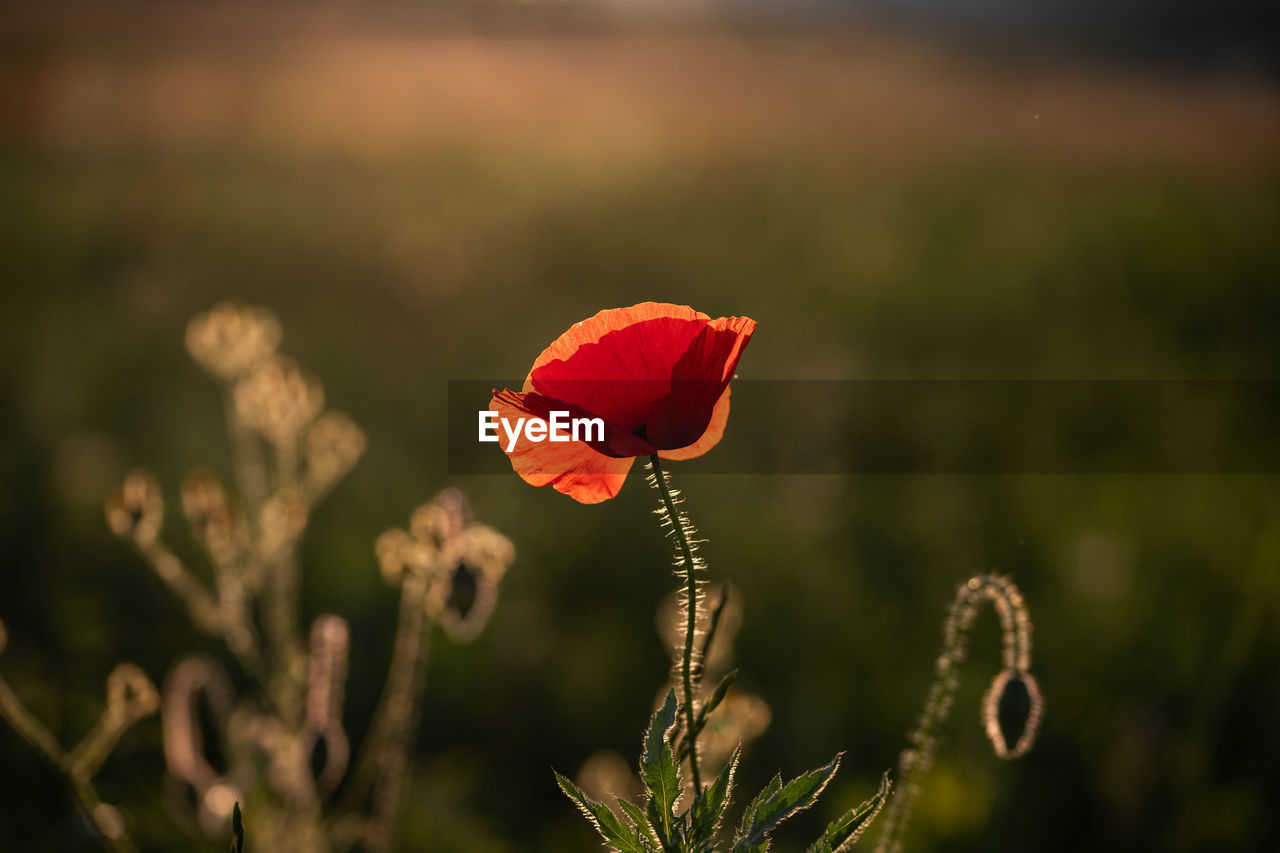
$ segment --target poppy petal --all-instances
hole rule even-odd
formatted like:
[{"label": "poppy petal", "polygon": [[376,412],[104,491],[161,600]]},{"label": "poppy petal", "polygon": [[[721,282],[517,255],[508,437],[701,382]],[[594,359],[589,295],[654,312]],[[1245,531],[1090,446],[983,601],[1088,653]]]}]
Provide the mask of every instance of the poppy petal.
[{"label": "poppy petal", "polygon": [[748,318],[721,318],[708,324],[673,369],[671,391],[666,397],[655,402],[648,417],[646,437],[661,449],[677,449],[695,444],[707,429],[714,409],[726,390],[745,346],[753,334],[756,324]]},{"label": "poppy petal", "polygon": [[[536,359],[530,373],[535,374],[545,365],[553,361],[571,361],[582,346],[598,343],[606,335],[652,320],[673,320],[693,324],[687,340],[691,340],[701,328],[711,322],[710,317],[689,307],[667,303],[645,302],[629,307],[603,310],[584,321],[578,322],[549,345]],[[608,376],[603,378],[639,378],[636,374],[626,373]],[[655,374],[652,378],[666,378],[667,372]],[[676,358],[687,348],[687,344],[679,348]]]},{"label": "poppy petal", "polygon": [[696,458],[704,454],[716,446],[723,436],[727,423],[730,410],[730,400],[731,386],[727,386],[714,407],[706,428],[696,442],[685,447],[659,451],[658,456],[663,459],[673,461],[683,461]]},{"label": "poppy petal", "polygon": [[[507,450],[508,437],[500,429],[499,439],[516,473],[529,484],[536,487],[550,485],[556,490],[586,504],[600,503],[617,495],[633,462],[633,456],[615,457],[602,453],[585,441],[552,442],[548,441],[533,442],[521,431],[511,450]],[[548,419],[550,411],[569,408],[560,402],[540,395],[504,391],[495,393],[488,408],[513,425],[520,418],[534,417]]]},{"label": "poppy petal", "polygon": [[606,310],[574,326],[549,346],[537,359],[523,389],[587,408],[623,430],[636,431],[645,426],[653,404],[670,393],[673,370],[711,322],[709,317],[685,306],[656,303],[644,303],[628,308]]}]

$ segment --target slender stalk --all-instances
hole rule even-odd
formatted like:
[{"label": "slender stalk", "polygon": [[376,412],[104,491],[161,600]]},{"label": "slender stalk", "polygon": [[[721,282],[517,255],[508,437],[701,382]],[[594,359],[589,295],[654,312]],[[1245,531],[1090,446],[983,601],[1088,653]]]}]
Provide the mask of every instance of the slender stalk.
[{"label": "slender stalk", "polygon": [[698,605],[694,556],[692,547],[687,535],[658,455],[654,453],[650,458],[656,486],[660,494],[662,505],[670,521],[685,572],[686,612],[685,641],[681,668],[683,685],[686,732],[690,734],[688,755],[694,793],[702,791],[698,762],[696,737],[695,702],[693,683],[693,655]]},{"label": "slender stalk", "polygon": [[[299,577],[295,532],[286,526],[291,522],[279,521],[285,527],[278,531],[286,537],[285,543],[276,552],[269,565],[264,601],[266,624],[274,666],[276,704],[282,718],[292,729],[300,725],[302,706],[302,681],[299,675],[303,643],[298,630],[300,602]],[[293,493],[297,477],[296,437],[273,442],[275,450],[275,500]],[[261,536],[273,535],[264,517]]]},{"label": "slender stalk", "polygon": [[[940,731],[946,725],[960,681],[959,668],[967,657],[969,635],[981,605],[989,601],[1000,619],[1002,634],[1002,660],[1005,671],[1027,679],[1031,661],[1030,618],[1020,592],[1008,578],[992,575],[982,575],[971,578],[959,587],[943,626],[944,650],[935,661],[935,676],[919,723],[909,736],[910,745],[899,756],[895,794],[887,807],[875,853],[900,853],[904,835],[921,788],[917,778],[932,767]],[[1033,733],[1040,714],[1038,694],[1033,693],[1033,709],[1028,723]],[[1016,757],[1019,751],[1007,756],[997,748],[1000,757]]]},{"label": "slender stalk", "polygon": [[344,796],[344,807],[357,811],[370,787],[374,788],[374,819],[370,825],[371,845],[374,849],[389,850],[403,797],[407,754],[412,747],[413,723],[416,717],[416,706],[425,685],[425,665],[431,625],[425,614],[423,604],[428,582],[428,568],[407,574],[403,583],[398,626],[388,676],[379,705]]},{"label": "slender stalk", "polygon": [[76,805],[86,822],[94,829],[105,848],[115,853],[137,853],[137,849],[126,834],[108,834],[100,823],[98,816],[104,806],[89,778],[89,769],[72,760],[54,738],[47,728],[26,709],[4,680],[0,677],[0,718],[10,725],[65,781]]},{"label": "slender stalk", "polygon": [[0,677],[0,717],[7,723],[54,768],[65,774],[68,769],[68,762],[65,753],[45,726],[29,713],[4,680]]},{"label": "slender stalk", "polygon": [[257,525],[261,508],[267,497],[268,487],[262,449],[252,430],[243,423],[237,414],[231,385],[226,385],[223,396],[226,419],[230,437],[233,468],[241,496],[245,503],[246,512],[252,524]]}]

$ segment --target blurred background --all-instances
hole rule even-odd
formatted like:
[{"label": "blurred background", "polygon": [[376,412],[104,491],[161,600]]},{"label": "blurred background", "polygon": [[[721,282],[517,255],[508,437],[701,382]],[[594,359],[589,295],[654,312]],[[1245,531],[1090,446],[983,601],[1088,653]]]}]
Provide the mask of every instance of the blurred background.
[{"label": "blurred background", "polygon": [[[614,501],[588,508],[509,476],[447,477],[447,380],[523,375],[538,352],[571,324],[604,308],[660,299],[760,323],[738,373],[754,379],[989,378],[1274,378],[1280,342],[1280,114],[1274,5],[1083,2],[732,3],[562,3],[6,4],[0,11],[0,530],[0,614],[10,635],[0,672],[64,743],[75,743],[101,711],[103,679],[118,659],[134,660],[158,683],[181,654],[204,650],[235,667],[219,644],[199,633],[134,551],[107,531],[101,504],[134,465],[152,467],[172,500],[186,471],[205,464],[231,479],[220,395],[182,347],[186,320],[228,296],[271,308],[284,324],[284,350],[324,381],[328,401],[366,429],[369,451],[316,515],[303,545],[305,616],[337,610],[353,622],[347,729],[364,732],[389,660],[397,596],[378,573],[372,541],[445,485],[465,489],[480,520],[506,533],[519,551],[489,626],[471,646],[434,638],[403,849],[476,853],[599,850],[594,835],[555,787],[550,768],[574,773],[600,748],[631,758],[668,663],[654,611],[673,583],[651,491],[635,473]],[[1009,572],[1023,589],[1035,623],[1034,668],[1048,703],[1039,745],[1013,764],[993,758],[978,721],[979,696],[998,666],[998,632],[990,615],[979,622],[958,703],[917,809],[906,849],[955,851],[1092,850],[1259,851],[1279,849],[1280,496],[1274,476],[680,476],[714,578],[732,577],[745,612],[734,655],[744,686],[769,704],[771,723],[743,759],[743,790],[846,754],[844,768],[821,805],[780,833],[780,849],[800,849],[835,812],[865,798],[896,758],[925,698],[954,587],[974,572]],[[0,728],[0,848],[27,851],[91,850],[59,781],[8,728]],[[143,849],[225,850],[225,840],[188,838],[165,805],[159,725],[153,717],[132,730],[98,776],[103,797],[124,807]],[[193,565],[198,554],[172,510],[165,533]]]}]

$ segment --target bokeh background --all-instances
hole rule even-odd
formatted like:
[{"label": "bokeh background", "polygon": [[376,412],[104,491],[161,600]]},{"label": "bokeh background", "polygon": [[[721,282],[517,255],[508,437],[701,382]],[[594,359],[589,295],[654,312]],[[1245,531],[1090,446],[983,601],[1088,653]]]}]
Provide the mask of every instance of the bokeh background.
[{"label": "bokeh background", "polygon": [[[270,307],[285,325],[284,349],[324,381],[329,400],[367,430],[369,453],[320,510],[304,543],[306,615],[340,611],[354,624],[348,729],[364,731],[388,662],[396,595],[379,577],[371,542],[443,486],[458,485],[519,550],[490,626],[472,646],[434,642],[404,850],[477,853],[598,850],[594,836],[553,785],[551,767],[573,772],[600,747],[631,756],[668,663],[653,611],[670,586],[668,545],[652,525],[653,493],[634,475],[615,501],[589,508],[507,476],[448,477],[444,416],[448,380],[522,375],[540,349],[573,322],[604,308],[657,299],[760,322],[739,374],[755,378],[1274,378],[1280,344],[1280,115],[1273,14],[1260,4],[920,3],[755,5],[732,16],[716,3],[453,5],[6,4],[0,14],[0,610],[10,636],[0,669],[29,706],[70,744],[97,718],[106,672],[127,657],[159,681],[180,654],[224,651],[197,632],[134,551],[107,533],[101,504],[134,465],[153,467],[171,496],[187,469],[206,463],[230,478],[219,394],[182,349],[186,319],[227,296]],[[781,833],[780,845],[797,850],[833,812],[865,797],[895,760],[926,693],[954,586],[975,572],[1011,572],[1035,618],[1035,668],[1049,704],[1039,745],[1014,764],[993,758],[979,728],[977,701],[998,660],[995,621],[980,622],[954,717],[918,807],[907,849],[949,851],[1099,850],[1261,851],[1279,848],[1280,498],[1274,476],[687,476],[680,474],[715,577],[733,577],[746,611],[735,653],[743,683],[772,706],[772,724],[745,757],[744,788],[848,754],[826,802]],[[0,729],[0,849],[20,851],[91,850],[57,779],[10,730]],[[130,734],[99,776],[103,797],[126,807],[144,849],[225,850],[225,841],[185,837],[163,802],[159,726],[153,718]],[[172,511],[166,532],[195,564],[195,551]]]}]

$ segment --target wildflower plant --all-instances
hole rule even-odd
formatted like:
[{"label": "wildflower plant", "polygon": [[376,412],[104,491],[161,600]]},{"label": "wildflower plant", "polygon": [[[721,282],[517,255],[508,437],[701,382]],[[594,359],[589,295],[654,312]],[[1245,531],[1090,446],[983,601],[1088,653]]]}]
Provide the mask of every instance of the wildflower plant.
[{"label": "wildflower plant", "polygon": [[212,586],[188,568],[163,539],[165,507],[159,482],[149,471],[134,471],[105,505],[110,530],[133,543],[157,576],[182,603],[198,628],[222,639],[251,690],[237,697],[232,679],[217,661],[190,656],[173,665],[161,692],[132,664],[121,664],[108,679],[106,712],[80,745],[65,752],[0,679],[0,715],[69,781],[76,803],[109,848],[120,853],[136,849],[121,811],[100,801],[90,780],[126,727],[160,709],[167,781],[175,806],[195,828],[222,837],[233,827],[232,850],[244,849],[240,804],[244,802],[254,848],[277,851],[392,850],[404,801],[429,642],[436,624],[455,642],[474,640],[494,608],[499,583],[515,556],[507,538],[472,519],[465,495],[450,488],[413,512],[407,530],[391,529],[376,539],[375,557],[385,581],[400,588],[400,608],[390,668],[371,727],[355,751],[343,722],[344,687],[349,667],[350,631],[345,618],[322,613],[305,630],[301,619],[299,545],[315,508],[365,451],[365,434],[343,413],[327,409],[320,382],[277,351],[282,331],[276,319],[264,309],[224,303],[190,321],[185,341],[190,355],[222,386],[236,481],[235,497],[210,469],[196,469],[181,483],[180,505],[211,568]]},{"label": "wildflower plant", "polygon": [[[728,421],[731,379],[757,324],[746,317],[713,319],[686,306],[647,302],[628,308],[605,310],[569,329],[538,356],[520,391],[494,390],[488,423],[502,421],[511,441],[504,448],[516,473],[532,486],[550,486],[584,504],[600,503],[617,495],[636,457],[648,457],[648,483],[659,494],[656,518],[674,546],[674,571],[679,583],[674,616],[673,681],[645,730],[638,766],[640,797],[615,796],[613,805],[597,800],[566,775],[554,773],[559,786],[611,849],[625,853],[766,853],[780,824],[814,804],[840,768],[841,752],[824,765],[785,781],[779,772],[745,807],[736,826],[726,825],[743,743],[711,765],[707,726],[731,691],[738,670],[727,671],[709,691],[700,682],[730,595],[723,584],[714,609],[706,610],[707,565],[699,551],[701,541],[662,462],[692,459],[712,450],[722,436]],[[980,601],[993,601],[1004,628],[1005,660],[982,703],[986,729],[998,756],[1014,758],[1031,748],[1042,711],[1039,689],[1030,674],[1030,621],[1019,593],[1008,579],[981,576],[963,585],[946,624],[946,646],[922,721],[900,759],[896,796],[887,771],[873,796],[841,813],[807,848],[807,853],[838,853],[853,847],[888,803],[890,817],[876,849],[897,851],[920,785],[917,775],[927,769],[958,682],[957,670]],[[559,416],[601,423],[602,431],[583,440],[541,441]],[[520,427],[532,420],[544,423],[539,431]]]}]

